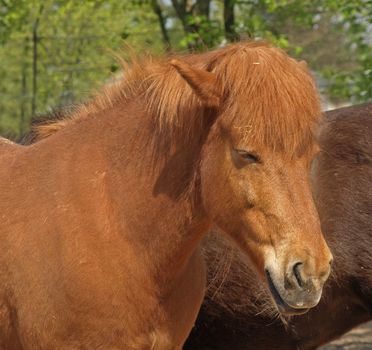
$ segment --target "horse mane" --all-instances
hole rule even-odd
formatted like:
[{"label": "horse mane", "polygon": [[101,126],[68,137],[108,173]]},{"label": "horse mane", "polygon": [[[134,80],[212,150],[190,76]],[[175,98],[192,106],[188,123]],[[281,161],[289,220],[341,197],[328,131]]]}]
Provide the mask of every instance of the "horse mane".
[{"label": "horse mane", "polygon": [[169,145],[181,142],[186,145],[195,134],[199,135],[205,126],[202,116],[206,108],[187,83],[169,62],[175,57],[197,68],[213,72],[219,80],[224,92],[223,110],[227,123],[239,129],[244,137],[251,139],[254,143],[263,144],[274,149],[281,149],[290,155],[296,154],[313,145],[315,128],[320,116],[320,105],[314,81],[304,65],[287,56],[282,50],[263,42],[246,42],[231,45],[211,51],[199,54],[176,55],[157,58],[150,56],[133,58],[128,62],[122,61],[123,77],[112,84],[106,86],[89,101],[78,106],[66,117],[53,122],[48,122],[35,127],[39,140],[48,137],[63,128],[89,116],[114,107],[121,103],[127,103],[135,99],[141,103],[151,117],[154,127],[154,135]]}]

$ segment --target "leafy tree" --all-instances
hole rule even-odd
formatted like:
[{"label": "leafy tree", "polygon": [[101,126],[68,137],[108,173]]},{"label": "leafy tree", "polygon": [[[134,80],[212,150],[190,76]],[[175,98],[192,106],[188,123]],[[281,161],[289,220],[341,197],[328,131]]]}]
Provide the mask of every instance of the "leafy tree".
[{"label": "leafy tree", "polygon": [[0,131],[2,135],[18,135],[26,130],[32,115],[45,113],[53,107],[64,106],[86,98],[88,92],[116,75],[119,67],[112,54],[121,50],[121,55],[125,57],[132,51],[162,52],[166,50],[197,50],[220,45],[243,38],[261,38],[271,41],[302,59],[306,59],[318,75],[325,77],[324,92],[334,100],[363,101],[372,99],[372,60],[371,56],[372,0],[214,0],[88,0],[81,2],[70,0],[0,0],[0,77]]},{"label": "leafy tree", "polygon": [[[372,57],[372,41],[370,33],[372,29],[372,0],[358,0],[354,1],[342,0],[239,0],[201,1],[173,0],[166,4],[160,0],[152,0],[158,4],[158,11],[163,13],[165,20],[175,17],[181,21],[185,34],[180,42],[181,46],[193,49],[198,49],[216,45],[225,41],[234,41],[239,38],[262,38],[270,41],[283,48],[289,50],[291,54],[308,60],[311,67],[316,69],[319,74],[326,78],[327,83],[324,87],[324,91],[334,100],[346,99],[351,102],[367,100],[372,98]],[[175,11],[171,10],[172,5]]]},{"label": "leafy tree", "polygon": [[339,98],[346,98],[350,100],[357,101],[372,99],[372,38],[371,34],[372,28],[372,0],[360,0],[350,1],[342,0],[338,1],[334,0],[328,0],[327,5],[330,11],[336,11],[340,15],[337,19],[338,28],[340,26],[345,34],[343,43],[347,47],[349,55],[350,69],[340,69],[336,67],[329,66],[329,68],[324,70],[325,76],[331,81],[330,88],[331,93]]},{"label": "leafy tree", "polygon": [[[111,52],[118,52],[123,46],[124,41],[135,50],[151,47],[152,51],[162,51],[162,45],[156,15],[152,12],[151,7],[128,2],[117,1],[89,0],[82,3],[70,0],[33,0],[20,2],[11,1],[1,3],[2,20],[8,27],[1,32],[0,58],[3,63],[0,67],[0,74],[2,78],[0,82],[0,122],[2,134],[15,135],[26,131],[31,115],[46,113],[50,108],[57,108],[86,98],[88,92],[97,87],[119,68]],[[123,50],[122,55],[128,54]]]}]

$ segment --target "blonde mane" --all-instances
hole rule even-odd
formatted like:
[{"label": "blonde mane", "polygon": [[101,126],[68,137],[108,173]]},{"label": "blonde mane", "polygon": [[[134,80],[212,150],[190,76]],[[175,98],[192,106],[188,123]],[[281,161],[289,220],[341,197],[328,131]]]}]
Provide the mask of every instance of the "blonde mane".
[{"label": "blonde mane", "polygon": [[[320,105],[315,85],[312,78],[304,65],[287,56],[284,51],[262,42],[249,42],[231,45],[205,53],[184,55],[177,58],[197,68],[212,72],[218,77],[224,92],[223,110],[228,124],[241,130],[244,137],[251,138],[254,142],[266,145],[274,149],[281,149],[290,154],[301,152],[313,143],[314,128],[320,116]],[[122,62],[123,70],[123,78],[113,84],[106,86],[91,100],[77,107],[67,118],[37,126],[38,139],[47,137],[64,127],[88,116],[113,107],[119,103],[126,103],[133,99],[138,99],[154,121],[155,133],[162,140],[167,140],[173,143],[181,139],[185,142],[204,127],[202,116],[205,112],[205,107],[190,87],[169,62],[176,56],[157,58],[149,57],[132,59],[130,63]]]}]

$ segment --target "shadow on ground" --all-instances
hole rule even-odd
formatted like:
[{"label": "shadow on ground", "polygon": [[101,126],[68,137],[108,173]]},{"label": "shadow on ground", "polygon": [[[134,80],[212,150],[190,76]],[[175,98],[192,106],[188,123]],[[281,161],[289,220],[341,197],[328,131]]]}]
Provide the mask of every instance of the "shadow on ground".
[{"label": "shadow on ground", "polygon": [[345,335],[341,338],[327,345],[320,348],[320,350],[372,350],[372,322],[368,322],[370,323],[365,324],[354,329]]}]

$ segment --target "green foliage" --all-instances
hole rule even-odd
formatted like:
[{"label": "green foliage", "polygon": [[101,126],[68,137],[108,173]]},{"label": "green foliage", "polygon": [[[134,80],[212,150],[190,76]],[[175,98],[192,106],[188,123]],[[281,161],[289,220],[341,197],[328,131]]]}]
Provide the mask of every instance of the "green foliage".
[{"label": "green foliage", "polygon": [[[326,83],[321,90],[332,100],[336,102],[343,100],[350,102],[366,101],[372,98],[371,84],[372,24],[372,0],[314,0],[310,1],[302,0],[229,0],[235,7],[235,18],[234,31],[244,38],[256,39],[261,38],[267,40],[288,51],[293,55],[301,59],[306,59],[314,70],[326,79]],[[223,0],[211,2],[211,7],[216,10],[208,17],[195,15],[187,17],[188,22],[194,31],[186,31],[180,43],[182,47],[202,48],[214,46],[225,41],[222,25]],[[198,0],[191,2],[197,8]]]},{"label": "green foliage", "polygon": [[[51,109],[86,99],[89,92],[97,88],[104,82],[116,78],[119,66],[112,53],[120,53],[124,58],[134,51],[164,52],[164,43],[172,46],[172,50],[198,50],[225,44],[229,40],[237,37],[268,40],[283,48],[299,58],[307,60],[311,68],[327,80],[322,90],[334,101],[346,100],[350,102],[365,101],[372,98],[372,37],[372,0],[195,0],[87,0],[83,2],[70,0],[0,0],[0,97],[0,134],[16,136],[25,131],[33,114],[45,114]],[[226,3],[233,9],[228,26],[224,14]]]},{"label": "green foliage", "polygon": [[223,37],[223,32],[220,23],[217,21],[213,21],[202,15],[197,16],[187,16],[186,19],[187,25],[191,27],[198,28],[198,30],[192,32],[186,33],[180,42],[180,47],[185,48],[192,47],[201,49],[207,47],[212,47],[216,46]]},{"label": "green foliage", "polygon": [[23,23],[27,20],[27,16],[29,15],[32,3],[31,1],[23,0],[13,1],[15,0],[2,0],[0,3],[0,42],[3,43],[10,35],[13,31],[21,29]]},{"label": "green foliage", "polygon": [[[27,129],[32,114],[44,114],[53,108],[70,104],[87,98],[90,91],[97,88],[119,68],[112,52],[119,52],[125,44],[135,50],[150,48],[154,51],[162,51],[162,46],[156,17],[148,5],[117,1],[92,0],[81,2],[69,0],[4,1],[0,8],[2,15],[2,22],[6,25],[1,32],[0,58],[2,63],[0,70],[1,79],[0,84],[0,133],[10,135],[17,135]],[[122,50],[122,56],[126,56],[130,50]],[[34,57],[35,44],[37,48],[37,57]],[[36,28],[36,41],[32,34]],[[36,59],[36,73],[33,67]],[[33,86],[35,78],[36,91]],[[34,100],[35,108],[32,107]]]},{"label": "green foliage", "polygon": [[345,32],[345,36],[344,45],[348,48],[350,59],[353,64],[350,70],[341,70],[337,67],[329,67],[323,71],[330,82],[330,93],[339,98],[346,98],[352,101],[360,101],[372,99],[372,37],[371,33],[372,27],[372,0],[357,0],[353,1],[339,0],[327,0],[327,5],[330,10],[337,11],[339,15],[338,21]]},{"label": "green foliage", "polygon": [[352,102],[366,101],[372,98],[372,34],[372,0],[315,0],[311,1],[297,0],[253,0],[240,2],[239,29],[241,33],[247,33],[250,38],[264,38],[289,51],[293,55],[308,61],[313,68],[327,80],[327,84],[323,90],[334,101],[345,100]]}]

